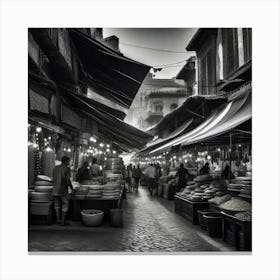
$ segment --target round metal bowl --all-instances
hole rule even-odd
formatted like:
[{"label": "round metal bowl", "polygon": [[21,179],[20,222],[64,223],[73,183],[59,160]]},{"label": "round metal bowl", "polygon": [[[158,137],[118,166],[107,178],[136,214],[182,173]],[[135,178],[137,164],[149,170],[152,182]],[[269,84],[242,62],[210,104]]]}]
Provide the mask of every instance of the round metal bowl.
[{"label": "round metal bowl", "polygon": [[100,210],[92,209],[86,209],[81,211],[81,215],[83,224],[87,226],[97,226],[101,224],[103,219],[104,212]]}]

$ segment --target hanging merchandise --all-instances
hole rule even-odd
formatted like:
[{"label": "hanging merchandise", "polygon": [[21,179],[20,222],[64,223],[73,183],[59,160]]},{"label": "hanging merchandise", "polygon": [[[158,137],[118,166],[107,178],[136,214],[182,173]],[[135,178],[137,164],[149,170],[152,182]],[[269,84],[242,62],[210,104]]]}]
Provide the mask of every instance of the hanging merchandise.
[{"label": "hanging merchandise", "polygon": [[36,178],[35,169],[36,152],[37,150],[36,148],[30,145],[28,147],[28,186],[32,186],[34,183]]},{"label": "hanging merchandise", "polygon": [[55,153],[51,148],[47,147],[42,153],[42,168],[41,172],[42,174],[47,176],[52,177],[52,173],[55,166]]},{"label": "hanging merchandise", "polygon": [[35,173],[36,177],[41,174],[41,165],[40,154],[39,150],[36,150],[35,161]]}]

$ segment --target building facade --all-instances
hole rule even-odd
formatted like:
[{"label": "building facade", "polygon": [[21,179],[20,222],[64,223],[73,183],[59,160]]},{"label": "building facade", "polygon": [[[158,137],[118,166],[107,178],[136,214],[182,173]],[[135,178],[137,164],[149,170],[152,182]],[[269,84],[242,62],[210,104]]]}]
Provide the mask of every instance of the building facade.
[{"label": "building facade", "polygon": [[186,81],[173,78],[175,79],[153,79],[152,74],[148,73],[135,98],[130,109],[127,114],[125,121],[133,125],[142,130],[146,130],[155,125],[166,115],[182,105],[186,98],[193,93],[186,85]]},{"label": "building facade", "polygon": [[186,48],[189,51],[195,51],[197,56],[197,70],[198,94],[205,95],[214,95],[219,93],[222,91],[230,90],[237,86],[238,86],[247,81],[251,80],[251,74],[252,42],[252,32],[251,28],[204,28],[198,30]]}]

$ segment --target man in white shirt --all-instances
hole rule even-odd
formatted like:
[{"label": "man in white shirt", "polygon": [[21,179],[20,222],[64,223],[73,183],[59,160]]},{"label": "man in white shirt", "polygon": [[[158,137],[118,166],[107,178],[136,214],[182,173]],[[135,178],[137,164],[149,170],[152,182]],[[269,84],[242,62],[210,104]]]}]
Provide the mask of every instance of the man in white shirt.
[{"label": "man in white shirt", "polygon": [[150,192],[151,195],[153,195],[153,191],[156,187],[156,169],[153,164],[149,164],[151,165],[145,169],[144,173],[147,177],[148,184],[148,188]]}]

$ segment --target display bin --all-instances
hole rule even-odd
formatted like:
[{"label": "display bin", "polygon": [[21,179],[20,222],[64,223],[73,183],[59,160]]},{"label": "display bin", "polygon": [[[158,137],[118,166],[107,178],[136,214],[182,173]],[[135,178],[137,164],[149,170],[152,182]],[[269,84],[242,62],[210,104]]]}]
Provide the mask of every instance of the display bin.
[{"label": "display bin", "polygon": [[252,249],[252,222],[250,221],[243,221],[234,217],[234,216],[224,212],[220,212],[223,216],[223,240],[227,243],[233,246],[239,251],[251,251]]},{"label": "display bin", "polygon": [[207,230],[206,221],[206,220],[204,216],[205,215],[214,213],[218,213],[214,210],[208,209],[202,209],[197,211],[198,215],[199,224],[203,230]]},{"label": "display bin", "polygon": [[177,213],[189,220],[195,225],[196,225],[199,223],[197,211],[201,209],[207,209],[209,208],[209,204],[207,201],[197,202],[191,201],[187,199],[181,197],[177,195],[176,195],[174,196],[177,209],[178,210],[174,210],[179,212],[175,212]]},{"label": "display bin", "polygon": [[212,213],[204,214],[203,217],[205,219],[206,225],[207,230],[210,237],[217,238],[222,238],[223,234],[223,230],[222,226],[223,220],[223,216],[219,213],[215,212],[217,213]]}]

